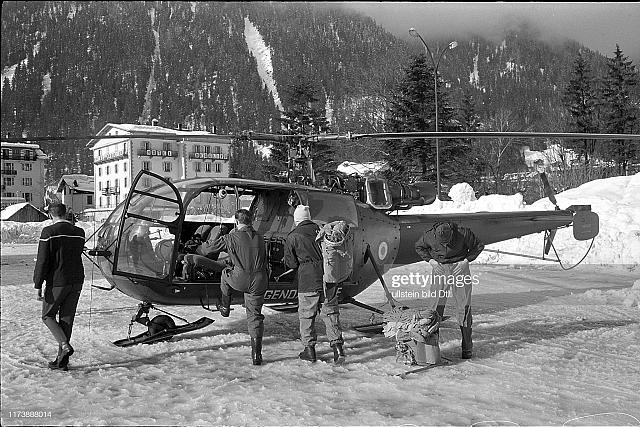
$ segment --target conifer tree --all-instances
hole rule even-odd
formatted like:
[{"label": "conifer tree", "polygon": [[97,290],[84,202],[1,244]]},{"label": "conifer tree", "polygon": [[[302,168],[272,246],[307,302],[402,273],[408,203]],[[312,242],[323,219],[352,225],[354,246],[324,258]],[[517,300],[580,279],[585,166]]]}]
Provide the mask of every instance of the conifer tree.
[{"label": "conifer tree", "polygon": [[[638,84],[639,76],[631,60],[626,57],[618,45],[616,45],[615,57],[608,59],[608,72],[603,83],[603,100],[605,104],[604,119],[604,125],[607,132],[620,134],[633,133],[639,129],[638,121],[640,117],[637,97],[634,96],[633,87]],[[630,162],[637,161],[640,155],[640,150],[637,142],[621,139],[615,139],[612,143],[610,148],[607,152],[607,158],[617,163],[619,173],[627,173]]]},{"label": "conifer tree", "polygon": [[[598,101],[590,66],[582,54],[580,52],[575,60],[573,74],[564,93],[563,101],[571,116],[570,131],[580,133],[592,133],[599,132],[596,111]],[[595,140],[585,139],[583,140],[575,140],[566,142],[564,145],[577,151],[584,160],[585,168],[587,168],[595,150]]]},{"label": "conifer tree", "polygon": [[[405,69],[405,73],[392,97],[386,121],[387,130],[391,132],[404,132],[435,131],[435,107],[433,87],[433,69],[427,63],[425,54],[414,56],[412,61]],[[426,141],[420,138],[412,140],[391,140],[386,142],[385,147],[392,178],[407,181],[416,179],[436,181],[436,153],[434,141]],[[459,141],[441,140],[439,141],[440,155],[441,180],[450,179],[455,176],[455,159],[459,159],[464,153],[464,148]],[[443,84],[438,77],[438,127],[440,131],[457,131],[461,127],[454,119],[454,109],[450,106],[447,94],[443,89]]]}]

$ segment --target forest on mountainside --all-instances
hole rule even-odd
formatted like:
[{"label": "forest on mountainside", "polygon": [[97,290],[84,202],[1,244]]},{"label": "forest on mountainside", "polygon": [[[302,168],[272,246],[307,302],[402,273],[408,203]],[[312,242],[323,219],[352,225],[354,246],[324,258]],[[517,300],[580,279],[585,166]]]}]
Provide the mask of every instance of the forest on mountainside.
[{"label": "forest on mountainside", "polygon": [[[395,38],[370,19],[342,9],[305,3],[195,2],[3,2],[2,10],[1,66],[3,71],[1,132],[5,137],[93,135],[107,123],[148,123],[155,118],[161,126],[231,133],[243,131],[278,132],[281,114],[274,101],[274,97],[259,75],[259,61],[248,48],[245,31],[248,21],[256,27],[269,50],[276,88],[281,92],[295,79],[305,79],[317,89],[320,104],[325,105],[330,132],[383,132],[388,103],[412,57],[423,52],[422,46]],[[595,73],[606,68],[606,59],[571,41],[555,46],[542,41],[531,27],[505,32],[504,40],[498,43],[478,37],[459,39],[457,48],[447,53],[439,70],[452,108],[459,110],[471,96],[480,122],[488,122],[498,110],[511,113],[508,131],[560,131],[566,128],[570,116],[563,103],[563,93],[570,79],[576,54],[581,51]],[[92,173],[92,160],[83,140],[60,143],[47,142],[39,144],[50,156],[48,181],[54,181],[65,173]],[[361,149],[341,150],[341,154],[357,156]],[[426,40],[434,45],[447,45],[441,40]]]}]

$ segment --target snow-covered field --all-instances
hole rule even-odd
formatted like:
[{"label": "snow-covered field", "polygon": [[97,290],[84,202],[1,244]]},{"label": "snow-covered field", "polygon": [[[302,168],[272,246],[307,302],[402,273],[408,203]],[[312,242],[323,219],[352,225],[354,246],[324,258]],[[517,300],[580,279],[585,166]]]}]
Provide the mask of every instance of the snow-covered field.
[{"label": "snow-covered field", "polygon": [[[525,265],[499,259],[486,264],[474,263],[471,272],[479,275],[479,283],[474,289],[474,360],[459,360],[459,331],[453,319],[446,322],[441,332],[442,355],[451,360],[448,365],[399,378],[408,368],[395,361],[394,341],[381,335],[367,335],[355,331],[352,326],[369,323],[369,313],[352,306],[342,307],[341,316],[345,331],[347,363],[338,367],[330,363],[331,351],[325,341],[318,345],[320,361],[314,365],[298,359],[297,313],[278,312],[265,307],[264,366],[251,366],[249,340],[242,308],[237,306],[228,319],[209,312],[215,323],[204,329],[181,335],[169,342],[128,348],[115,347],[111,341],[124,337],[138,302],[116,291],[92,290],[90,284],[107,286],[99,272],[86,263],[87,280],[79,305],[72,343],[76,349],[69,372],[48,371],[45,363],[53,358],[57,347],[41,319],[31,279],[36,243],[11,243],[11,223],[2,225],[1,332],[1,425],[511,425],[639,425],[640,355],[640,254],[634,251],[640,219],[637,187],[639,176],[590,184],[574,199],[591,204],[601,218],[601,235],[596,239],[599,257],[566,273],[556,265]],[[358,299],[383,309],[384,295],[380,286],[375,283]],[[208,314],[198,307],[171,307],[169,311],[192,320]],[[388,284],[394,274],[425,273],[425,266],[420,263],[391,270],[386,276]],[[425,306],[425,300],[407,299],[402,303],[414,307]],[[571,202],[572,193],[557,196],[562,208]],[[39,233],[26,226],[21,234]],[[135,325],[133,334],[142,332],[143,326]],[[623,252],[626,259],[610,255]],[[23,415],[45,415],[26,419]],[[88,232],[94,225],[84,225]]]}]

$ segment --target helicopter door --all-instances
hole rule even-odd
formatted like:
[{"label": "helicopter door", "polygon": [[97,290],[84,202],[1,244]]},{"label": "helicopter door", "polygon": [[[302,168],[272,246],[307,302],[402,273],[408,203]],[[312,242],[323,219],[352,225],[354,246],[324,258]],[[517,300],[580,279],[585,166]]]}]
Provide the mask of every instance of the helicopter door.
[{"label": "helicopter door", "polygon": [[179,234],[184,216],[184,209],[180,195],[175,186],[165,179],[148,171],[141,171],[134,180],[132,187],[124,204],[123,214],[119,224],[118,240],[112,274],[130,277],[143,278],[170,282],[174,274],[175,264],[174,256],[177,252],[177,247],[179,243]]}]

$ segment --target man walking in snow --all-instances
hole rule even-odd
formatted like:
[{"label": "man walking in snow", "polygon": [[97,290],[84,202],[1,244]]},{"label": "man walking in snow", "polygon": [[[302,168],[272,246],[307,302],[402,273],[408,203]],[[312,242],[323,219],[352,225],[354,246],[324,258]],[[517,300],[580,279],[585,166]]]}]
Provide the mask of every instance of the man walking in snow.
[{"label": "man walking in snow", "polygon": [[298,205],[294,212],[294,219],[295,227],[287,237],[285,245],[285,262],[288,268],[297,269],[298,293],[298,312],[299,316],[301,341],[305,348],[299,355],[300,359],[316,362],[315,346],[317,341],[315,322],[318,315],[321,311],[330,345],[333,350],[335,363],[342,363],[345,358],[342,333],[339,318],[338,300],[337,296],[338,284],[332,284],[327,287],[326,296],[323,287],[323,258],[320,245],[315,241],[320,228],[311,219],[309,206]]},{"label": "man walking in snow", "polygon": [[[56,370],[68,370],[69,357],[75,352],[70,343],[74,319],[84,280],[84,269],[82,261],[82,253],[85,241],[85,235],[84,230],[73,225],[69,220],[65,219],[67,211],[64,204],[57,203],[49,206],[49,213],[54,222],[42,230],[39,242],[37,260],[33,275],[38,300],[43,301],[42,312],[42,320],[50,330],[59,345],[58,355],[55,360],[49,363],[49,368]],[[44,297],[42,286],[46,282]]]},{"label": "man walking in snow", "polygon": [[431,295],[436,295],[431,309],[437,311],[441,317],[443,316],[448,295],[452,295],[456,302],[456,315],[462,334],[462,349],[461,358],[466,359],[472,358],[472,317],[471,308],[472,278],[470,274],[469,263],[476,259],[485,247],[470,229],[448,222],[436,224],[425,232],[415,245],[415,250],[422,259],[432,266]]}]

